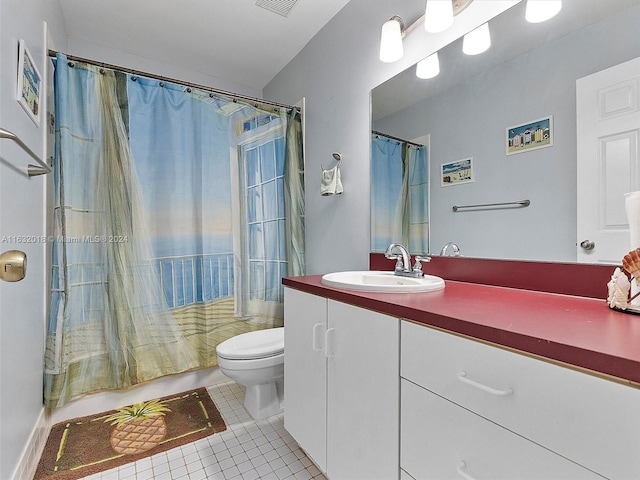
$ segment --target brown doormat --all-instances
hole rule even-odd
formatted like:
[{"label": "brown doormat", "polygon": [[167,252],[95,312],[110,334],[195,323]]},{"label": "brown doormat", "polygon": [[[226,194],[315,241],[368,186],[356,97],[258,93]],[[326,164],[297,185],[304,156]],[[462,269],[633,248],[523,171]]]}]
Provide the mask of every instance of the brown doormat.
[{"label": "brown doormat", "polygon": [[153,455],[225,430],[226,425],[205,387],[193,391],[185,392],[98,414],[65,421],[53,426],[51,430],[33,480],[73,480],[106,470]]}]

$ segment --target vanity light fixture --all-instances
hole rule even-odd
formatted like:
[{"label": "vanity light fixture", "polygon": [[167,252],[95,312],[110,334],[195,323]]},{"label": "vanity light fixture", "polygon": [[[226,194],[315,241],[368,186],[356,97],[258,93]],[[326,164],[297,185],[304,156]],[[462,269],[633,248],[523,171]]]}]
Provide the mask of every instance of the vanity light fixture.
[{"label": "vanity light fixture", "polygon": [[525,15],[526,20],[531,23],[539,23],[548,20],[558,14],[562,7],[562,0],[527,0]]},{"label": "vanity light fixture", "polygon": [[431,55],[418,62],[416,68],[416,77],[423,79],[428,79],[433,78],[438,75],[440,71],[438,55],[438,52],[436,52]]},{"label": "vanity light fixture", "polygon": [[449,0],[427,0],[426,2],[424,22],[424,27],[427,32],[434,33],[442,32],[447,29],[452,25],[454,20],[453,3]]},{"label": "vanity light fixture", "polygon": [[398,61],[403,55],[403,48],[402,39],[407,33],[403,34],[404,26],[402,19],[398,16],[394,16],[383,24],[381,33],[380,48],[380,60],[388,63]]},{"label": "vanity light fixture", "polygon": [[389,63],[399,60],[403,55],[403,51],[402,40],[421,23],[424,23],[424,28],[430,32],[438,32],[443,31],[453,23],[453,17],[460,13],[471,4],[473,0],[427,0],[425,8],[425,14],[405,29],[402,19],[398,16],[394,16],[384,23],[382,27],[380,45],[380,60]]},{"label": "vanity light fixture", "polygon": [[484,23],[484,24],[463,36],[463,44],[462,51],[467,55],[475,55],[485,52],[491,45],[491,41],[489,27],[488,23]]}]

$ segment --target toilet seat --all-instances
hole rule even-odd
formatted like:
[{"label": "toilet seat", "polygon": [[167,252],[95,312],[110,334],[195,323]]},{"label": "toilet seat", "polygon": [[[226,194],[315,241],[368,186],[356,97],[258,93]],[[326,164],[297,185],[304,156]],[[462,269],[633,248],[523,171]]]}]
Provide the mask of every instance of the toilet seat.
[{"label": "toilet seat", "polygon": [[216,354],[221,358],[231,360],[250,360],[273,357],[284,354],[284,327],[279,327],[241,334],[224,341],[216,347]]}]

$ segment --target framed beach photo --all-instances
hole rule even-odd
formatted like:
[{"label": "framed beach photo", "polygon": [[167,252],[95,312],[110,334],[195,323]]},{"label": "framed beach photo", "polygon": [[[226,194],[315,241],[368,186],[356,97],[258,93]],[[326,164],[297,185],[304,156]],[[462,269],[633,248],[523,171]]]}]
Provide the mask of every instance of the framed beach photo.
[{"label": "framed beach photo", "polygon": [[457,185],[473,182],[473,157],[469,157],[461,160],[441,164],[441,187]]},{"label": "framed beach photo", "polygon": [[553,116],[551,115],[546,117],[506,128],[506,155],[511,155],[548,147],[553,146]]},{"label": "framed beach photo", "polygon": [[18,57],[17,82],[17,100],[34,123],[39,127],[40,121],[40,94],[42,79],[38,70],[26,46],[23,39],[19,40]]}]

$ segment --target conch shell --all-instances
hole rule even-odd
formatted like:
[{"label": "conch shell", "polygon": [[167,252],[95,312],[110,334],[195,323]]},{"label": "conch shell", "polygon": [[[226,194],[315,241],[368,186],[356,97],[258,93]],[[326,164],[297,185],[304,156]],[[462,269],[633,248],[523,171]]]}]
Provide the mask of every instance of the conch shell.
[{"label": "conch shell", "polygon": [[630,275],[636,279],[636,284],[640,286],[640,248],[628,252],[630,253],[624,256],[622,261],[623,267]]},{"label": "conch shell", "polygon": [[607,302],[610,308],[615,308],[623,310],[627,310],[629,299],[630,283],[626,276],[618,266],[614,272],[609,283],[607,284],[608,288],[608,293]]}]

